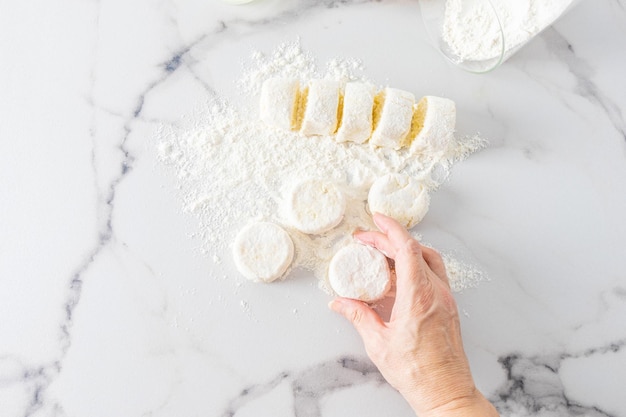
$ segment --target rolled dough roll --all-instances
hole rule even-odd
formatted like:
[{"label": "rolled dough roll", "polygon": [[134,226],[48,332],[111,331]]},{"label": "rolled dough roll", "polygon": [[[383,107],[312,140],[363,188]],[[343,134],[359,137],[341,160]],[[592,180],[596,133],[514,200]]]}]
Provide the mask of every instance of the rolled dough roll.
[{"label": "rolled dough roll", "polygon": [[374,130],[369,141],[372,146],[400,149],[403,145],[407,136],[410,132],[413,113],[413,107],[415,100],[413,93],[393,88],[385,88],[383,92],[377,96],[374,108]]},{"label": "rolled dough roll", "polygon": [[454,134],[456,122],[456,109],[455,102],[449,99],[433,96],[425,96],[415,105],[415,109],[412,127],[409,140],[411,152],[418,152],[423,150],[427,150],[431,152],[443,152],[454,138]]},{"label": "rolled dough roll", "polygon": [[282,276],[291,264],[294,254],[294,245],[288,233],[278,225],[268,222],[259,222],[250,225],[241,230],[235,240],[233,248],[233,256],[237,269],[249,280],[257,282],[271,282]]},{"label": "rolled dough roll", "polygon": [[261,88],[260,103],[260,119],[269,126],[284,130],[290,130],[296,128],[297,107],[299,92],[299,80],[282,78],[270,78],[263,83]]},{"label": "rolled dough roll", "polygon": [[348,141],[360,144],[366,142],[372,134],[373,124],[373,109],[375,93],[375,89],[373,85],[359,82],[350,82],[345,85],[342,112],[340,126],[335,137],[337,142],[346,142]]},{"label": "rolled dough roll", "polygon": [[338,81],[323,79],[311,80],[306,91],[306,102],[302,119],[301,132],[305,135],[331,135],[336,131],[338,120],[338,110],[340,95],[340,87]]},{"label": "rolled dough roll", "polygon": [[391,286],[391,278],[389,266],[386,257],[379,251],[369,246],[353,243],[342,248],[335,254],[330,263],[328,273],[329,282],[332,288],[339,296],[368,302],[380,299],[388,292]]}]

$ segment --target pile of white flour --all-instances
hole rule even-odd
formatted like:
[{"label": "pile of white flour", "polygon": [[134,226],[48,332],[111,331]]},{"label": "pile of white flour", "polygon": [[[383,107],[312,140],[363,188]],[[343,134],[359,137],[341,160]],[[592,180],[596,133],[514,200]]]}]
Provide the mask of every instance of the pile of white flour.
[{"label": "pile of white flour", "polygon": [[[222,99],[214,99],[183,127],[162,127],[157,137],[159,158],[175,173],[185,211],[194,213],[199,220],[202,251],[217,262],[230,254],[230,246],[239,230],[252,221],[261,220],[276,222],[286,229],[294,241],[296,252],[293,267],[311,270],[320,281],[320,286],[326,290],[326,267],[336,250],[352,239],[351,234],[356,229],[376,229],[366,208],[367,192],[376,178],[390,172],[404,172],[424,180],[433,193],[448,176],[452,165],[485,145],[485,141],[478,136],[455,139],[445,152],[434,155],[410,156],[407,151],[397,151],[349,143],[338,143],[330,136],[304,136],[297,133],[270,129],[258,120],[258,113],[247,111],[245,115]],[[263,80],[275,76],[288,76],[304,81],[314,78],[332,78],[342,82],[364,79],[354,74],[362,70],[360,63],[352,59],[333,59],[320,71],[312,55],[303,52],[297,41],[280,45],[269,56],[256,51],[238,85],[247,102],[258,103],[258,95]],[[295,183],[310,178],[333,180],[346,195],[347,206],[344,219],[338,227],[322,235],[312,236],[301,233],[288,226],[282,203]],[[465,268],[458,262],[448,258],[453,289],[460,290],[477,284],[484,277],[474,268]]]},{"label": "pile of white flour", "polygon": [[460,61],[476,61],[492,59],[498,57],[504,48],[506,58],[512,51],[529,40],[556,20],[574,0],[490,0],[446,0],[442,37],[449,47],[452,53],[457,56]]}]

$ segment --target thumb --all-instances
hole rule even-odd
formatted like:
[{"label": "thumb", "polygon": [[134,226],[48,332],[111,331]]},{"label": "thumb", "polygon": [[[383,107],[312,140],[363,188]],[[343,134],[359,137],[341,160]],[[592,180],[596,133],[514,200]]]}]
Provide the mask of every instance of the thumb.
[{"label": "thumb", "polygon": [[345,298],[336,298],[329,303],[329,307],[334,311],[340,314],[348,320],[355,328],[365,342],[372,337],[372,334],[378,332],[384,327],[384,323],[380,317],[373,309],[363,302],[357,300]]}]

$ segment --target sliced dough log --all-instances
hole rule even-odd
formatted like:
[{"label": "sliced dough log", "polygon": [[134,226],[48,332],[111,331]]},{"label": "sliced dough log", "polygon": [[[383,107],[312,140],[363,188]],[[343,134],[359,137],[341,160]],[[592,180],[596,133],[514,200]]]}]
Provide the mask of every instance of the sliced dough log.
[{"label": "sliced dough log", "polygon": [[410,228],[414,226],[422,220],[428,211],[430,202],[430,195],[421,182],[406,174],[393,173],[387,174],[377,179],[373,184],[368,194],[368,204],[370,212],[374,213],[378,212],[393,218],[405,227]]},{"label": "sliced dough log", "polygon": [[292,262],[294,254],[294,245],[288,233],[278,225],[268,222],[259,222],[250,225],[241,230],[237,236],[233,248],[233,256],[237,269],[249,280],[257,282],[271,282],[283,276]]},{"label": "sliced dough log", "polygon": [[409,139],[411,152],[416,152],[427,150],[430,152],[443,152],[454,138],[454,134],[456,121],[456,109],[455,102],[449,99],[432,96],[424,96],[416,106],[413,120],[412,131]]},{"label": "sliced dough log", "polygon": [[319,80],[311,80],[306,91],[306,101],[302,118],[301,127],[301,133],[305,135],[331,135],[336,131],[338,120],[338,112],[340,96],[340,91],[339,82],[332,80],[321,79]]},{"label": "sliced dough log", "polygon": [[329,282],[332,288],[339,296],[348,298],[357,299],[367,302],[378,300],[388,292],[391,286],[391,279],[389,266],[386,257],[379,251],[369,246],[353,243],[339,250],[332,259],[329,266],[328,275]]},{"label": "sliced dough log", "polygon": [[291,130],[296,128],[296,124],[297,106],[299,94],[299,82],[293,79],[277,78],[270,78],[264,82],[261,89],[260,106],[260,117],[263,122],[272,127],[284,130]]},{"label": "sliced dough log", "polygon": [[325,181],[312,179],[304,181],[296,185],[293,189],[290,197],[288,209],[292,225],[297,229],[308,234],[318,234],[323,233],[333,228],[339,224],[343,218],[346,204],[343,194],[333,183]]},{"label": "sliced dough log", "polygon": [[385,88],[382,93],[377,96],[374,111],[374,131],[370,139],[370,144],[380,147],[385,147],[395,149],[400,149],[404,143],[407,135],[410,131],[413,112],[413,106],[415,102],[415,98],[413,94],[405,91],[393,88]]},{"label": "sliced dough log", "polygon": [[335,138],[337,142],[346,142],[350,141],[360,144],[366,142],[372,134],[373,124],[373,112],[374,100],[376,93],[375,87],[370,84],[355,82],[350,82],[346,84],[343,97],[343,102],[340,125]]}]

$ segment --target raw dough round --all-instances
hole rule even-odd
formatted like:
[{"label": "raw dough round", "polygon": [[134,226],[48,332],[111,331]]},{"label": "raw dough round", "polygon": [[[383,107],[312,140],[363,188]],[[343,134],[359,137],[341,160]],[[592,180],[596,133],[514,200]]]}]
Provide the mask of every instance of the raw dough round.
[{"label": "raw dough round", "polygon": [[407,228],[413,227],[423,219],[429,208],[430,198],[428,192],[420,182],[409,175],[396,173],[391,173],[378,178],[374,183],[370,189],[368,196],[368,202],[370,213],[378,212],[393,218]]},{"label": "raw dough round", "polygon": [[259,282],[272,282],[283,275],[292,262],[294,254],[294,245],[288,233],[277,224],[266,222],[259,222],[250,225],[241,230],[235,240],[233,251],[234,260],[237,268],[245,277],[252,281]]},{"label": "raw dough round", "polygon": [[379,251],[371,247],[360,244],[353,243],[339,250],[332,259],[329,266],[328,277],[331,287],[339,296],[356,299],[368,302],[380,299],[388,292],[391,286],[391,278],[389,266],[386,257]]},{"label": "raw dough round", "polygon": [[332,183],[320,180],[306,180],[295,186],[289,201],[289,215],[293,226],[297,229],[308,234],[319,234],[327,231],[333,228],[339,224],[343,218],[346,204],[344,197],[340,190]]}]

